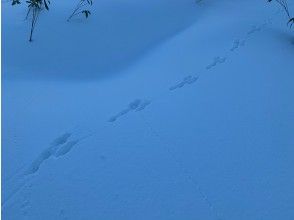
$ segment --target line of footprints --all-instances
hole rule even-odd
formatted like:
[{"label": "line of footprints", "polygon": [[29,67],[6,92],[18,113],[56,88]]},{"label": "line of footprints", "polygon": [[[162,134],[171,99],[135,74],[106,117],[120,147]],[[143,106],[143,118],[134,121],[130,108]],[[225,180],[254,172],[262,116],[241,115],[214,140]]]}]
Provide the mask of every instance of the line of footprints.
[{"label": "line of footprints", "polygon": [[[72,139],[72,133],[65,133],[53,140],[51,144],[39,154],[39,156],[33,160],[20,176],[21,181],[24,177],[28,177],[38,172],[42,164],[47,160],[52,157],[58,158],[65,155],[71,151],[73,147],[86,137],[80,138]],[[122,110],[108,119],[108,122],[115,122],[121,117],[132,112],[139,112],[143,110],[152,103],[151,101],[146,99],[136,99],[131,102]],[[245,45],[246,41],[249,39],[250,35],[262,30],[270,21],[259,26],[253,26],[247,33],[245,39],[238,39],[234,41],[230,49],[231,52],[233,52],[241,47]],[[173,85],[169,87],[169,91],[173,91],[182,88],[186,86],[191,85],[198,81],[200,75],[188,75],[178,82]],[[228,58],[218,56],[213,59],[211,63],[206,66],[206,70],[209,70],[216,67],[216,66],[224,63]],[[25,199],[22,207],[24,216],[28,212],[27,208],[29,207],[28,200]],[[64,210],[62,210],[60,214],[62,216],[66,219]],[[28,187],[32,187],[29,184]],[[17,187],[16,191],[20,187]]]},{"label": "line of footprints", "polygon": [[[49,147],[44,150],[40,154],[28,167],[24,173],[26,176],[31,175],[37,172],[40,168],[43,162],[48,159],[52,157],[58,158],[70,152],[72,148],[84,138],[69,140],[72,135],[71,133],[64,133],[64,134],[55,139],[49,146]],[[121,117],[129,113],[134,112],[138,112],[143,110],[152,103],[151,101],[146,99],[136,99],[131,102],[122,110],[108,119],[108,122],[115,122]],[[245,43],[249,38],[249,36],[261,30],[267,26],[271,22],[269,21],[259,26],[253,26],[247,33],[246,38],[242,40],[238,39],[234,41],[230,50],[232,52],[245,45]],[[185,86],[190,85],[194,83],[199,79],[199,75],[188,75],[178,82],[170,87],[169,86],[169,91],[173,91],[184,87]],[[210,64],[206,66],[206,70],[210,69],[225,62],[227,58],[218,56],[213,59],[213,60]]]},{"label": "line of footprints", "polygon": [[71,140],[69,140],[72,134],[70,133],[65,133],[59,137],[54,140],[50,145],[50,146],[41,152],[39,156],[33,161],[25,172],[25,175],[31,175],[37,172],[40,168],[43,162],[53,156],[57,158],[62,156],[68,153],[81,139]]},{"label": "line of footprints", "polygon": [[129,103],[126,108],[119,112],[115,115],[114,115],[108,119],[108,122],[114,122],[121,117],[131,112],[136,112],[144,110],[150,103],[151,105],[151,101],[142,99],[135,99],[135,100]]},{"label": "line of footprints", "polygon": [[[152,102],[149,100],[135,99],[135,100],[129,103],[127,107],[119,112],[115,115],[111,116],[108,120],[108,122],[115,122],[121,117],[131,112],[136,111],[134,112],[140,111],[146,108]],[[229,50],[230,52],[234,52],[245,45],[246,41],[250,38],[251,35],[264,29],[267,25],[271,23],[270,19],[268,21],[260,25],[256,25],[252,26],[250,30],[246,33],[246,35],[244,39],[238,39],[234,40],[230,49]],[[169,91],[172,91],[183,88],[183,87],[194,84],[199,78],[201,76],[197,75],[189,75],[187,76],[186,76],[181,80],[173,85],[169,87]],[[214,68],[219,65],[224,64],[227,59],[227,57],[226,57],[217,56],[213,58],[212,62],[207,65],[205,69],[210,70]]]}]

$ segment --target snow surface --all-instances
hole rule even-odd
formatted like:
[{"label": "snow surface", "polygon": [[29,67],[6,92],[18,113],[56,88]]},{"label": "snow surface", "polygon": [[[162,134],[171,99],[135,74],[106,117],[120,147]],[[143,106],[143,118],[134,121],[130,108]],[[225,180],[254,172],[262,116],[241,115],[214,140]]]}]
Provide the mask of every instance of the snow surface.
[{"label": "snow surface", "polygon": [[286,16],[274,3],[268,4],[264,1],[202,0],[197,3],[193,0],[94,0],[91,17],[86,20],[79,17],[70,22],[65,21],[74,6],[73,1],[52,1],[50,11],[42,13],[36,28],[33,43],[28,42],[29,25],[25,20],[26,6],[11,7],[10,3],[2,2],[3,53],[2,64],[2,156],[2,214],[4,220],[51,220],[55,219],[92,220],[100,219],[107,220],[178,220],[182,219],[221,220],[262,220],[294,220],[294,104],[293,100],[294,86],[293,56],[294,52],[294,32],[286,26]]}]

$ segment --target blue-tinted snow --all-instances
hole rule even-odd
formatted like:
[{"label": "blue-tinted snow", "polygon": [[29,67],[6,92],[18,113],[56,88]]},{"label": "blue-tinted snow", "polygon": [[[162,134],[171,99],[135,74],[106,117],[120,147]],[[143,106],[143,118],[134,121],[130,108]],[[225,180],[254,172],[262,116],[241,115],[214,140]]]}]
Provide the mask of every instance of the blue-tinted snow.
[{"label": "blue-tinted snow", "polygon": [[13,9],[7,2],[2,4],[3,19],[2,126],[2,212],[4,220],[38,220],[43,219],[102,220],[164,220],[195,219],[212,220],[285,219],[292,220],[294,216],[294,109],[293,32],[285,24],[286,18],[276,5],[264,2],[225,0],[221,1],[203,0],[196,4],[194,0],[110,0],[94,1],[91,17],[87,20],[78,18],[69,23],[65,21],[74,4],[70,1],[52,2],[50,12],[42,14],[36,28],[33,43],[27,42],[28,24],[24,21],[25,5]]}]

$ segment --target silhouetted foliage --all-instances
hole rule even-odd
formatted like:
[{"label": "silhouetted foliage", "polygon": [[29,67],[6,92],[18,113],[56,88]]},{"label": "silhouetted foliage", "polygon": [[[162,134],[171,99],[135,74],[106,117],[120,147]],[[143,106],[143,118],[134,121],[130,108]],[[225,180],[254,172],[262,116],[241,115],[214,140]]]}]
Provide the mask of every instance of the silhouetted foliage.
[{"label": "silhouetted foliage", "polygon": [[21,3],[20,0],[12,0],[12,5],[20,4]]},{"label": "silhouetted foliage", "polygon": [[[40,14],[42,10],[49,10],[50,0],[27,0],[26,3],[28,7],[28,9],[25,20],[26,19],[30,19],[31,24],[30,31],[29,41],[31,42],[33,39],[33,34]],[[84,8],[87,6],[92,6],[93,2],[92,0],[80,0],[79,2],[72,13],[67,20],[68,22],[73,17],[82,13],[87,19],[91,14],[90,10]],[[11,0],[13,6],[21,4],[21,0]]]},{"label": "silhouetted foliage", "polygon": [[87,19],[91,14],[90,10],[86,9],[83,9],[87,6],[92,6],[93,2],[92,0],[80,0],[78,4],[76,6],[74,10],[67,20],[68,21],[70,21],[72,17],[76,16],[80,14],[84,14],[84,15]]},{"label": "silhouetted foliage", "polygon": [[26,1],[28,5],[28,9],[27,18],[31,15],[31,25],[30,36],[29,40],[31,43],[33,34],[38,18],[40,13],[43,8],[44,8],[47,10],[49,10],[49,6],[50,2],[49,0],[29,0],[27,1]]},{"label": "silhouetted foliage", "polygon": [[[294,17],[291,17],[289,10],[288,4],[286,0],[275,0],[284,10],[286,13],[289,19],[287,25],[290,25],[291,28],[294,23]],[[267,0],[268,2],[272,2],[272,0]]]},{"label": "silhouetted foliage", "polygon": [[[31,18],[31,24],[29,40],[31,43],[32,39],[34,30],[40,13],[43,9],[49,10],[49,6],[50,2],[49,0],[27,0],[26,2],[28,6],[28,10],[27,12],[26,19]],[[12,0],[12,5],[17,5],[21,4],[20,0]]]}]

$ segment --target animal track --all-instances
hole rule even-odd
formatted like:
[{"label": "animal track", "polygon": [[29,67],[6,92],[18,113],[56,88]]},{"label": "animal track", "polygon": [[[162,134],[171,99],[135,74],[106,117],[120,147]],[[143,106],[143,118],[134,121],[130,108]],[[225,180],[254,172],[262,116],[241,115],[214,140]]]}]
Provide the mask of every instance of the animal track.
[{"label": "animal track", "polygon": [[244,46],[246,41],[247,40],[240,40],[238,39],[234,41],[232,46],[230,50],[230,51],[234,52],[233,51],[237,50],[240,46]]},{"label": "animal track", "polygon": [[50,148],[46,149],[31,163],[31,164],[29,168],[26,172],[25,174],[28,175],[35,173],[38,171],[42,163],[49,158],[52,154],[52,149]]},{"label": "animal track", "polygon": [[192,84],[197,81],[199,77],[197,76],[193,76],[189,75],[189,76],[184,77],[182,81],[170,87],[169,90],[172,91],[176,89],[178,89],[184,87],[186,85]]},{"label": "animal track", "polygon": [[65,143],[71,135],[71,133],[66,133],[57,138],[53,141],[52,140],[51,146],[55,146],[60,145]]},{"label": "animal track", "polygon": [[247,32],[247,35],[251,35],[255,33],[260,31],[267,26],[267,24],[271,22],[272,21],[267,21],[267,22],[260,25],[253,25],[251,29]]},{"label": "animal track", "polygon": [[126,109],[124,109],[117,114],[109,118],[108,122],[113,122],[117,120],[117,119],[130,112],[133,111],[137,112],[140,111],[144,110],[151,102],[148,100],[136,99],[130,103]]},{"label": "animal track", "polygon": [[60,148],[55,151],[54,156],[58,157],[62,156],[66,154],[72,149],[74,145],[78,143],[78,140],[74,140],[76,141],[70,141],[61,146]]},{"label": "animal track", "polygon": [[142,102],[135,110],[136,112],[144,110],[144,109],[150,104],[152,103],[148,100],[146,100]]},{"label": "animal track", "polygon": [[247,35],[250,35],[255,33],[261,31],[261,26],[253,25],[249,31],[248,30]]},{"label": "animal track", "polygon": [[2,190],[5,192],[2,201],[2,209],[4,208],[8,201],[10,201],[17,193],[21,191],[24,197],[23,202],[20,208],[24,216],[27,216],[30,206],[29,202],[31,183],[28,182],[34,177],[33,175],[39,170],[44,161],[48,159],[53,156],[57,158],[66,154],[69,153],[72,148],[78,143],[91,135],[84,136],[74,140],[68,140],[73,135],[70,133],[66,133],[53,140],[49,146],[49,147],[44,150],[40,154],[29,166],[25,167],[18,172],[9,179],[4,186],[6,188]]},{"label": "animal track", "polygon": [[224,63],[226,61],[226,57],[220,57],[218,56],[214,58],[213,62],[206,67],[207,70],[212,68],[213,67],[217,66],[216,65]]},{"label": "animal track", "polygon": [[62,156],[66,154],[71,150],[74,145],[78,143],[79,140],[69,141],[67,140],[70,138],[71,134],[70,133],[66,133],[62,135],[54,140],[49,147],[42,152],[31,164],[27,170],[26,169],[25,175],[29,175],[33,174],[37,172],[44,161],[48,159],[53,155],[56,157],[58,157]]}]

